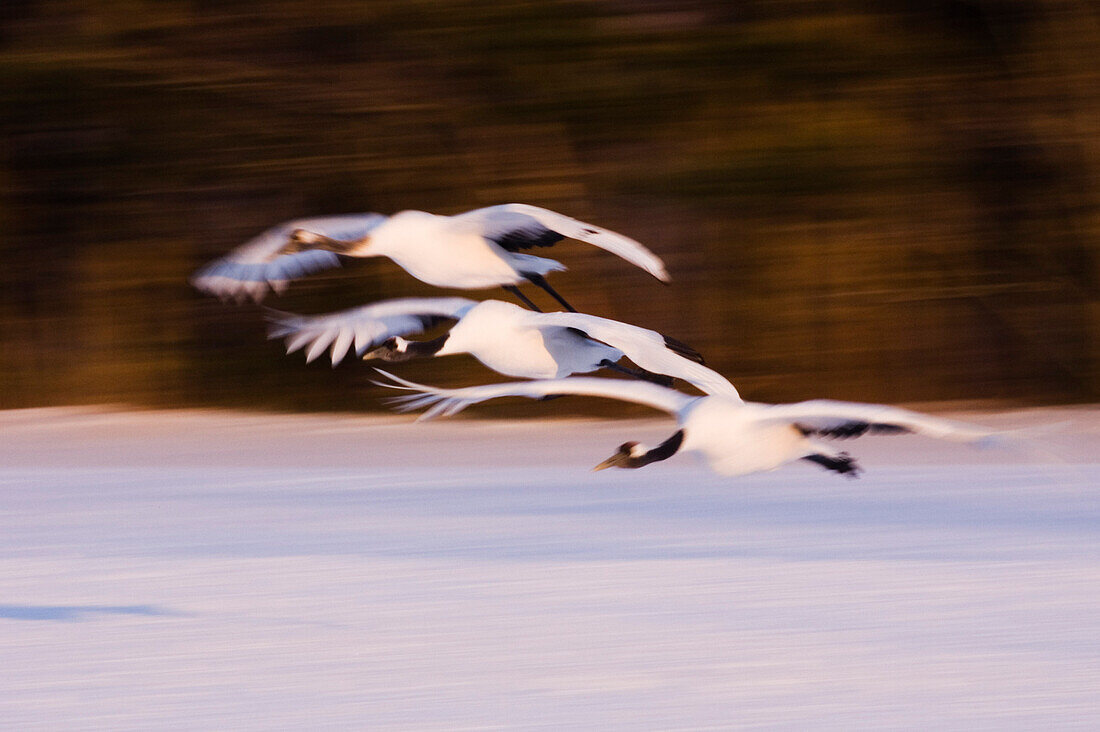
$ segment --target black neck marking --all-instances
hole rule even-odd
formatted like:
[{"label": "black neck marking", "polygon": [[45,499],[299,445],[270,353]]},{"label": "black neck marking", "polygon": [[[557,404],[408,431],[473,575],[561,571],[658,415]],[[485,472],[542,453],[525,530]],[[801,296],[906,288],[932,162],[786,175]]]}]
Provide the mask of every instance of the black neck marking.
[{"label": "black neck marking", "polygon": [[682,444],[684,436],[683,430],[681,429],[659,445],[648,451],[642,456],[629,458],[625,467],[635,468],[639,468],[652,463],[668,459],[678,451]]},{"label": "black neck marking", "polygon": [[414,359],[434,356],[443,346],[449,337],[451,331],[447,331],[437,338],[426,341],[407,341],[406,351],[398,351],[394,338],[388,338],[386,343],[374,352],[375,356],[389,362],[402,362]]},{"label": "black neck marking", "polygon": [[410,358],[430,357],[435,355],[444,346],[450,335],[450,331],[448,331],[434,339],[423,341],[410,341],[405,349]]}]

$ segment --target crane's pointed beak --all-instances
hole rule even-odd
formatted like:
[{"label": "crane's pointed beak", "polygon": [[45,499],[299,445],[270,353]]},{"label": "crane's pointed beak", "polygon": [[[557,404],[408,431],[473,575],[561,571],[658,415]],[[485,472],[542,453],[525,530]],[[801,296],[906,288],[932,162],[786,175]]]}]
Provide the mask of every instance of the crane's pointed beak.
[{"label": "crane's pointed beak", "polygon": [[597,465],[591,470],[594,472],[614,467],[618,467],[624,464],[628,458],[628,456],[618,451],[617,453],[608,458]]}]

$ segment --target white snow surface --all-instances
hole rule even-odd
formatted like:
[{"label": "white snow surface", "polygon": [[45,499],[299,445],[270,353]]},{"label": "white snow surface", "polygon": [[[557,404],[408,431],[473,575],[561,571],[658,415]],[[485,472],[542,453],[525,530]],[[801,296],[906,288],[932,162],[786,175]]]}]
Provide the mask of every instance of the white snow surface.
[{"label": "white snow surface", "polygon": [[636,471],[589,471],[626,439],[658,442],[673,431],[672,421],[488,421],[460,419],[415,425],[410,418],[53,409],[0,412],[0,728],[16,730],[532,729],[669,730],[732,729],[1099,729],[1100,715],[1100,407],[949,415],[989,426],[1032,430],[1022,444],[987,452],[916,437],[870,437],[848,443],[867,471],[854,482],[802,463],[756,476],[723,479],[685,455]]}]

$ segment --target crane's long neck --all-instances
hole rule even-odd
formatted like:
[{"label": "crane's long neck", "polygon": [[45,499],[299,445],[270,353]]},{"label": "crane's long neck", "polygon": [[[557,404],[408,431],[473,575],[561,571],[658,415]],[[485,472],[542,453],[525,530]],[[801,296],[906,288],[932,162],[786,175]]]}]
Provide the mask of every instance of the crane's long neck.
[{"label": "crane's long neck", "polygon": [[601,470],[613,467],[632,469],[640,468],[652,463],[667,459],[677,452],[684,440],[684,431],[680,429],[660,445],[646,451],[643,445],[636,442],[628,442],[623,444],[614,455],[597,465],[594,470]]},{"label": "crane's long neck", "polygon": [[403,354],[404,358],[400,360],[431,357],[437,355],[449,339],[451,331],[447,331],[436,338],[425,341],[408,341]]},{"label": "crane's long neck", "polygon": [[433,339],[415,344],[421,351],[419,355],[424,356],[433,356],[439,354],[450,337],[450,330]]},{"label": "crane's long neck", "polygon": [[400,362],[418,358],[424,358],[439,355],[441,350],[447,342],[451,331],[447,331],[438,337],[427,341],[411,341],[396,337],[391,337],[381,346],[367,353],[362,357],[366,360],[377,358],[390,362]]},{"label": "crane's long neck", "polygon": [[681,446],[684,438],[684,430],[679,430],[659,445],[649,450],[642,455],[637,457],[630,457],[624,467],[636,468],[667,459],[676,453]]}]

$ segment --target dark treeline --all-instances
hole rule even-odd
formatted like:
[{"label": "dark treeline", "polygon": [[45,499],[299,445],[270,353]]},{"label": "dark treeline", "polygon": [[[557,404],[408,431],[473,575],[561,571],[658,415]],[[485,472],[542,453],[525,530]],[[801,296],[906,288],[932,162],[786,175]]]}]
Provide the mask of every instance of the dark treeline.
[{"label": "dark treeline", "polygon": [[[261,310],[203,299],[186,284],[191,270],[278,221],[305,215],[416,208],[445,213],[514,200],[541,205],[630,234],[664,257],[675,280],[667,289],[612,255],[567,241],[550,254],[571,267],[553,283],[582,310],[655,328],[696,346],[752,400],[791,400],[816,396],[896,402],[978,398],[1030,403],[1095,400],[1100,394],[1100,210],[1100,14],[1091,2],[960,0],[856,2],[621,0],[503,2],[334,0],[323,4],[266,0],[217,3],[162,0],[6,0],[0,30],[0,248],[1,407],[107,402],[163,406],[216,405],[290,409],[377,409],[364,364],[307,365],[264,338]],[[368,260],[300,282],[270,304],[289,311],[320,312],[387,297],[435,293],[385,260]],[[454,358],[402,369],[409,377],[450,384],[498,379],[470,360]]]}]

